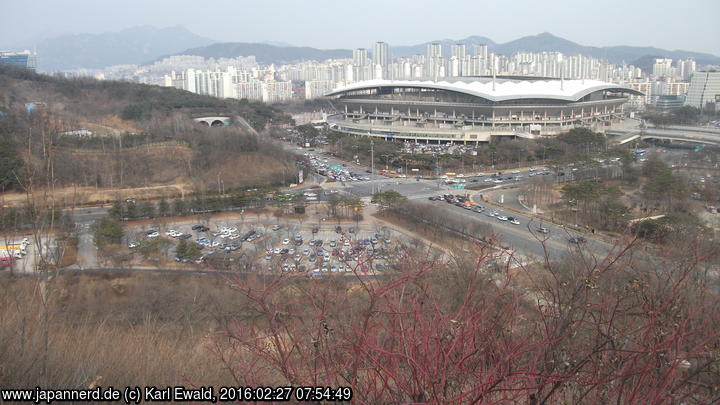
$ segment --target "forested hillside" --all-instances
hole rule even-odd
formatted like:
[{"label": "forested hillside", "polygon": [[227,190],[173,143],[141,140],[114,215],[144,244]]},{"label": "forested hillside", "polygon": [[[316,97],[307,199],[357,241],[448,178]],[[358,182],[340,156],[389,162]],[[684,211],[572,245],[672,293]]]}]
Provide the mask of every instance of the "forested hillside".
[{"label": "forested hillside", "polygon": [[31,179],[35,185],[62,187],[122,188],[181,183],[193,189],[203,190],[219,187],[218,182],[226,188],[278,182],[295,170],[292,157],[277,147],[237,125],[210,128],[194,122],[191,118],[206,115],[219,115],[244,119],[259,132],[269,125],[290,122],[289,116],[264,103],[211,98],[172,88],[122,82],[58,78],[14,68],[0,67],[0,177],[0,187],[5,191],[23,189]]}]

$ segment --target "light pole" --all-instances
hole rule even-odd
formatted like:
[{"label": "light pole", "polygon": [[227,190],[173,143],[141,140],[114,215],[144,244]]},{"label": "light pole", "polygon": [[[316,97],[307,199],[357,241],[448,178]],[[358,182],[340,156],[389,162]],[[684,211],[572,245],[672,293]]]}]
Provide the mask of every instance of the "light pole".
[{"label": "light pole", "polygon": [[[374,174],[374,144],[373,140],[370,140],[370,144],[371,150],[370,148],[371,156],[371,178]],[[373,188],[372,186],[373,195],[375,192],[375,183],[373,183]]]}]

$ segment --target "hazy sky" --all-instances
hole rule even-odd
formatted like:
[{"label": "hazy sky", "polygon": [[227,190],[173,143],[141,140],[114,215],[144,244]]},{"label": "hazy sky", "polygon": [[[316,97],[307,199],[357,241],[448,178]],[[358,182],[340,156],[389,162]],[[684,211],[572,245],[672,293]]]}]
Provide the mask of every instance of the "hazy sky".
[{"label": "hazy sky", "polygon": [[471,35],[486,36],[499,43],[546,31],[581,44],[597,46],[632,45],[705,52],[720,55],[720,0],[596,0],[592,1],[574,0],[458,0],[452,1],[428,0],[253,0],[192,0],[0,0],[0,46],[7,46],[38,37],[70,33],[99,33],[143,25],[162,27],[181,25],[195,33],[215,40],[247,42],[274,41],[323,48],[369,47],[372,41],[383,40],[391,45],[410,45],[443,38],[461,39]]}]

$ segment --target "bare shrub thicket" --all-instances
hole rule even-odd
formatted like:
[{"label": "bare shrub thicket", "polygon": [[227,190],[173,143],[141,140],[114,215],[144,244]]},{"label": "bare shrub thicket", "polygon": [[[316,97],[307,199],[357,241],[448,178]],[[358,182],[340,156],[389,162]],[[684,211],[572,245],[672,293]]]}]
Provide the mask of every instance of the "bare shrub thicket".
[{"label": "bare shrub thicket", "polygon": [[506,270],[501,274],[488,274],[483,264],[496,258],[490,249],[477,247],[474,266],[456,266],[413,253],[402,258],[400,271],[379,277],[343,277],[307,280],[304,276],[288,275],[270,279],[235,279],[227,281],[248,301],[241,313],[225,321],[214,337],[215,356],[231,371],[237,385],[345,385],[353,387],[357,403],[518,403],[541,404],[568,403],[710,403],[717,399],[720,378],[718,293],[693,280],[700,261],[713,252],[700,252],[694,261],[690,255],[680,264],[661,259],[656,263],[633,259],[633,245],[616,249],[605,258],[595,258],[582,251],[569,252],[563,263]]}]

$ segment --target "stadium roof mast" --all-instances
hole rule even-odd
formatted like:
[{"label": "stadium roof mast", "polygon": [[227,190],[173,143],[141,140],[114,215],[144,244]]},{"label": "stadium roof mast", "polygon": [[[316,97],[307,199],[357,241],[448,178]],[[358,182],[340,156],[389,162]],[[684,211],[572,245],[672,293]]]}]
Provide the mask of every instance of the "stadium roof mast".
[{"label": "stadium roof mast", "polygon": [[493,57],[492,68],[492,87],[493,93],[496,89],[496,76],[495,61]]}]

